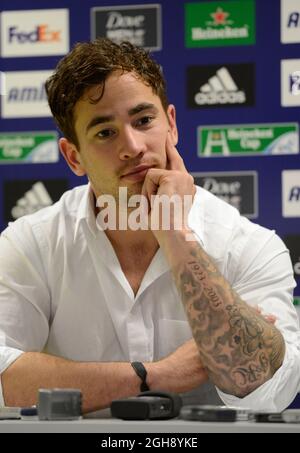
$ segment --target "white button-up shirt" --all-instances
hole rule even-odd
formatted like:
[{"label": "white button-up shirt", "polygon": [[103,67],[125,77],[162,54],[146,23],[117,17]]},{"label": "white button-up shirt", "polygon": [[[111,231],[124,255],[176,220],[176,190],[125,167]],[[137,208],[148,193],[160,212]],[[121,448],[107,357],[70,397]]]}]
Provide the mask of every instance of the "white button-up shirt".
[{"label": "white button-up shirt", "polygon": [[[13,223],[2,233],[0,240],[0,374],[25,351],[40,351],[77,361],[144,361],[153,361],[164,357],[193,337],[168,264],[161,250],[158,250],[145,274],[136,297],[126,278],[112,246],[105,233],[97,228],[93,205],[94,200],[89,186],[81,186],[64,194],[58,203],[35,214],[24,217]],[[188,223],[203,248],[214,260],[220,271],[244,301],[251,305],[258,305],[265,311],[278,317],[277,326],[286,340],[286,352],[284,362],[273,378],[243,399],[217,392],[225,404],[279,412],[291,403],[300,387],[300,337],[298,317],[292,303],[292,295],[295,285],[289,254],[282,241],[273,232],[259,226],[240,216],[238,211],[198,186]],[[0,384],[0,405],[4,403]]]}]

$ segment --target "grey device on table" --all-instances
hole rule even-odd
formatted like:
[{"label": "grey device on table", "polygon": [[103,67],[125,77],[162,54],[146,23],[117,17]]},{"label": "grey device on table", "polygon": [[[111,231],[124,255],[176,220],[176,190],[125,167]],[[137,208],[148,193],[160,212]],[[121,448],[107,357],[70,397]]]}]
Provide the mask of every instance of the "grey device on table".
[{"label": "grey device on table", "polygon": [[285,410],[282,414],[282,419],[287,423],[300,423],[300,409],[287,409],[289,410]]},{"label": "grey device on table", "polygon": [[181,418],[185,420],[193,421],[212,422],[233,422],[237,421],[237,411],[228,407],[207,405],[187,405],[182,407],[180,414]]},{"label": "grey device on table", "polygon": [[82,399],[82,394],[80,390],[76,389],[39,389],[38,416],[40,420],[78,420],[82,415],[82,409],[81,405]]},{"label": "grey device on table", "polygon": [[0,407],[0,420],[20,419],[21,419],[21,408],[19,407]]}]

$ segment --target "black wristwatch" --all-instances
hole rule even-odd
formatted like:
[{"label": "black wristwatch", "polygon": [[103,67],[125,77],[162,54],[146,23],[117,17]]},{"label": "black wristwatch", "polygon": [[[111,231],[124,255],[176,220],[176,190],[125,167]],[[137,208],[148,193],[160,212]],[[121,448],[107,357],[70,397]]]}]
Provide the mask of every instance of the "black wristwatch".
[{"label": "black wristwatch", "polygon": [[147,374],[147,372],[142,362],[132,362],[131,365],[142,382],[141,381],[140,391],[143,392],[148,391],[150,390],[146,382]]}]

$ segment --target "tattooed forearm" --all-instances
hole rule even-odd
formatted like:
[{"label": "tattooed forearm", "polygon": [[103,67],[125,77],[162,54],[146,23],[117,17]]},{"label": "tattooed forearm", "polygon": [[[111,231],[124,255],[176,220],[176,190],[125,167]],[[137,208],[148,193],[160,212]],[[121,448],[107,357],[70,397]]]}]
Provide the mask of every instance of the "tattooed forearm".
[{"label": "tattooed forearm", "polygon": [[284,340],[279,331],[239,297],[218,270],[213,262],[197,243],[187,243],[183,244],[184,255],[178,263],[178,256],[173,261],[169,251],[169,258],[177,287],[181,294],[183,303],[204,365],[212,381],[223,391],[241,397],[245,396],[270,379],[282,364],[285,350]]},{"label": "tattooed forearm", "polygon": [[259,364],[255,363],[249,364],[248,368],[244,367],[239,367],[232,371],[232,377],[238,384],[242,388],[248,385],[249,382],[254,384],[259,380],[267,373],[269,369],[268,364],[268,360],[263,353],[259,358]]},{"label": "tattooed forearm", "polygon": [[213,305],[216,310],[222,306],[222,301],[220,297],[215,288],[208,284],[208,278],[207,271],[206,273],[202,267],[202,270],[198,263],[194,261],[187,262],[187,271],[188,275],[191,274],[196,281],[196,283],[199,282],[199,286],[202,288],[204,293],[208,296],[210,301]]}]

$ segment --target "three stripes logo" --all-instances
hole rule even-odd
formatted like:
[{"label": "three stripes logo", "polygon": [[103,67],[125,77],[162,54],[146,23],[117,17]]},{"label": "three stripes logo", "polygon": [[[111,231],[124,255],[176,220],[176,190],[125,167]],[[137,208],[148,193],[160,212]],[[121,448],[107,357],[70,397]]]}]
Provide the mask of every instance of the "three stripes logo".
[{"label": "three stripes logo", "polygon": [[223,67],[217,71],[215,75],[209,78],[208,83],[204,84],[200,89],[200,92],[195,95],[195,100],[196,104],[201,105],[216,103],[221,104],[231,103],[240,104],[245,103],[246,99],[246,92],[239,90],[231,75],[226,67]]},{"label": "three stripes logo", "polygon": [[52,205],[53,201],[50,196],[44,184],[40,181],[33,185],[31,189],[24,194],[24,196],[19,199],[14,207],[12,208],[11,213],[13,219],[17,219],[25,215],[34,213],[43,208]]},{"label": "three stripes logo", "polygon": [[68,182],[64,179],[51,179],[42,181],[30,180],[6,181],[4,184],[4,218],[5,222],[13,221],[19,218],[36,212],[51,205],[60,199],[62,195],[68,188]]},{"label": "three stripes logo", "polygon": [[217,107],[244,106],[254,105],[254,64],[241,64],[235,65],[233,64],[225,65],[199,66],[193,66],[188,68],[187,79],[187,89],[188,107],[192,108]]}]

